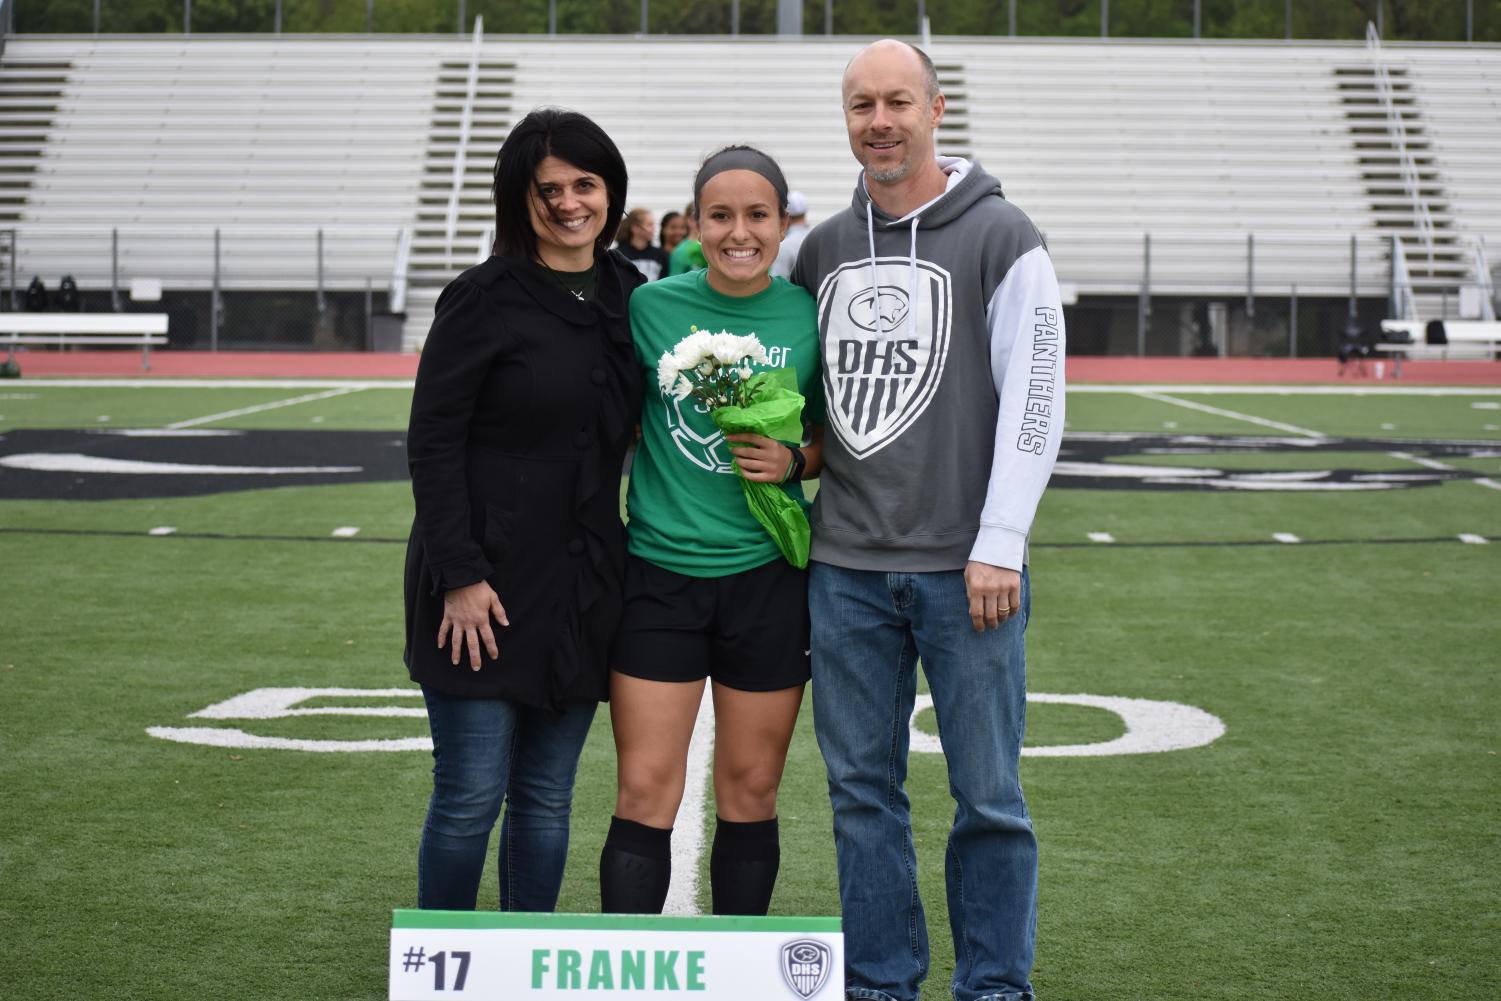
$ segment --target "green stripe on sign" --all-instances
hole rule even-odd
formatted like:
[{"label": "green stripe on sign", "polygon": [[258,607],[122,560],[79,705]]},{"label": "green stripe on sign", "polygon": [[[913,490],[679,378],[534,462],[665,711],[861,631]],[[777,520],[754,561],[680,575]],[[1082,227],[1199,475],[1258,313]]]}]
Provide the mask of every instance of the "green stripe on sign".
[{"label": "green stripe on sign", "polygon": [[398,909],[393,911],[393,928],[447,929],[507,929],[532,928],[586,930],[679,931],[718,932],[781,932],[840,933],[842,920],[836,917],[790,917],[607,915],[552,913],[481,912]]}]

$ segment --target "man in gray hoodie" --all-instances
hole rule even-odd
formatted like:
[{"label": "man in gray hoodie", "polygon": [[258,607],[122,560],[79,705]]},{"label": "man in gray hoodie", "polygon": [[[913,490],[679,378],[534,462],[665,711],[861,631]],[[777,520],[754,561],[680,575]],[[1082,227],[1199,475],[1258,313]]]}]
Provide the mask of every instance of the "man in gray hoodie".
[{"label": "man in gray hoodie", "polygon": [[929,959],[905,782],[918,657],[927,676],[957,808],[946,856],[946,886],[955,951],[954,1001],[1030,1001],[1036,918],[1037,850],[1018,776],[1026,704],[1023,636],[1031,605],[1025,555],[1031,524],[1056,457],[1063,427],[1063,317],[1056,277],[1039,232],[977,163],[936,155],[934,136],[945,107],[929,57],[902,41],[882,40],[859,52],[844,72],[843,103],[851,149],[863,168],[850,208],[816,227],[804,241],[792,279],[816,295],[830,428],[812,522],[811,584],[813,706],[833,807],[846,954],[846,999],[916,1001]]}]

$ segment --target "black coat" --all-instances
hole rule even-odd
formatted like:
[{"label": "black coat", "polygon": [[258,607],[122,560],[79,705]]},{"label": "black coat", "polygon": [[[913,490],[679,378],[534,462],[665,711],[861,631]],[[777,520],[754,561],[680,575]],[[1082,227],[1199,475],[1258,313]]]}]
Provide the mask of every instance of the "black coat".
[{"label": "black coat", "polygon": [[[599,260],[596,297],[580,302],[535,263],[496,257],[465,272],[443,290],[419,364],[407,442],[416,511],[405,564],[406,662],[412,679],[453,696],[501,698],[550,709],[570,701],[603,700],[608,694],[606,657],[620,614],[626,536],[618,509],[621,465],[642,402],[642,385],[629,330],[627,297],[644,279],[628,261],[612,252]],[[449,647],[436,647],[445,591],[487,580],[508,612],[509,628],[492,622],[500,652],[498,661],[484,656],[481,671],[471,671],[467,651],[454,667]]]}]

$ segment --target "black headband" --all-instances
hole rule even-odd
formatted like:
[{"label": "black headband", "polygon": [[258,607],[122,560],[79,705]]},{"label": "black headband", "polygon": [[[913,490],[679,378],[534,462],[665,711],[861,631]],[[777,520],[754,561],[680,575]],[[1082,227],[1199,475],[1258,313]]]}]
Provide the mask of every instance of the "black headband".
[{"label": "black headband", "polygon": [[694,185],[694,212],[698,215],[701,192],[708,180],[720,173],[732,170],[750,170],[765,178],[772,186],[777,194],[779,211],[785,215],[788,195],[788,185],[780,168],[771,157],[754,148],[743,147],[730,147],[713,154],[704,161],[695,178]]}]

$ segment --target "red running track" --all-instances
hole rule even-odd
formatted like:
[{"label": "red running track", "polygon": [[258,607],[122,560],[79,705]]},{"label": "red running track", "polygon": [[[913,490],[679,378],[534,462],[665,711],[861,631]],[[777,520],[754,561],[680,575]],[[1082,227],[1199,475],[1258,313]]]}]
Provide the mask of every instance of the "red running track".
[{"label": "red running track", "polygon": [[[1069,356],[1066,363],[1070,383],[1179,384],[1316,384],[1501,386],[1501,361],[1405,361],[1400,382],[1393,380],[1392,362],[1382,362],[1382,379],[1376,379],[1376,362],[1367,361],[1362,374],[1341,374],[1334,358],[1290,359]],[[25,351],[15,355],[25,377],[228,378],[411,379],[416,375],[417,354],[152,351],[150,371],[143,370],[139,351],[115,350],[111,351]]]}]

